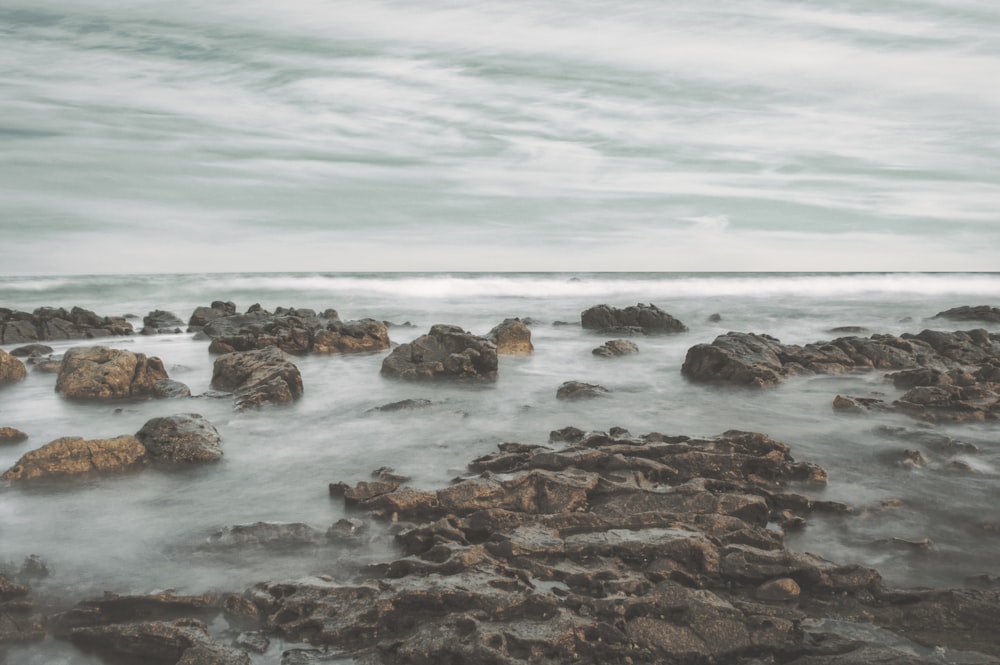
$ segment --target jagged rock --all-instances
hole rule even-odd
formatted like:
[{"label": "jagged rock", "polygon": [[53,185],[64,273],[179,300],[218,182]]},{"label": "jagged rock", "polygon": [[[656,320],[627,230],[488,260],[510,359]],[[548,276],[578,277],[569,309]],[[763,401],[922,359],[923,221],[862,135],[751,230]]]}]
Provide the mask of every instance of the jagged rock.
[{"label": "jagged rock", "polygon": [[610,340],[606,342],[601,346],[593,349],[592,354],[596,356],[605,357],[617,357],[637,353],[639,350],[637,345],[629,340],[618,339],[616,340]]},{"label": "jagged rock", "polygon": [[122,317],[102,317],[86,309],[75,307],[68,311],[62,308],[42,307],[29,313],[0,308],[0,344],[20,344],[41,341],[57,340],[90,339],[111,336],[133,334],[132,326]]},{"label": "jagged rock", "polygon": [[70,398],[95,400],[108,399],[145,398],[155,395],[154,385],[158,381],[169,378],[161,360],[156,357],[147,358],[145,354],[99,346],[95,347],[74,347],[65,353],[56,383],[56,391]]},{"label": "jagged rock", "polygon": [[567,381],[560,385],[555,396],[559,399],[581,399],[598,397],[606,394],[610,392],[607,388],[599,385],[576,381]]},{"label": "jagged rock", "polygon": [[432,326],[429,333],[409,343],[402,344],[393,350],[382,363],[381,376],[410,380],[475,379],[496,380],[498,363],[496,347],[487,339],[473,335],[456,326],[439,324]]},{"label": "jagged rock", "polygon": [[109,439],[85,440],[79,437],[68,437],[55,440],[36,450],[27,453],[0,477],[1,480],[16,481],[61,477],[90,473],[120,473],[141,468],[148,463],[147,451],[139,440],[129,434]]},{"label": "jagged rock", "polygon": [[178,316],[170,312],[161,310],[153,310],[143,318],[143,327],[141,331],[143,335],[166,334],[173,334],[180,333],[184,323]]},{"label": "jagged rock", "polygon": [[241,410],[273,404],[289,403],[300,398],[303,393],[302,377],[297,367],[276,347],[268,347],[258,350],[226,354],[216,359],[213,372],[212,385],[216,389],[234,392],[236,409]]},{"label": "jagged rock", "polygon": [[20,430],[12,427],[0,427],[0,445],[10,445],[20,443],[28,439],[28,435]]},{"label": "jagged rock", "polygon": [[54,353],[54,349],[46,345],[35,343],[37,344],[30,344],[18,347],[10,351],[10,355],[20,358],[21,357],[37,357],[46,356]]},{"label": "jagged rock", "polygon": [[1000,322],[1000,308],[992,307],[985,305],[979,306],[962,306],[949,309],[938,313],[932,318],[940,318],[957,321],[980,321],[994,323]]},{"label": "jagged rock", "polygon": [[531,340],[531,331],[525,322],[517,318],[508,318],[493,328],[485,337],[495,345],[497,354],[512,355],[531,355],[534,350]]},{"label": "jagged rock", "polygon": [[290,549],[319,544],[324,536],[317,530],[303,523],[279,523],[257,522],[249,525],[236,525],[224,528],[212,534],[204,545],[202,549],[218,549],[241,548],[252,546],[276,549]]},{"label": "jagged rock", "polygon": [[234,302],[213,301],[209,307],[200,307],[196,308],[189,319],[188,328],[188,332],[195,332],[199,331],[209,322],[222,317],[231,316],[236,314],[236,306]]},{"label": "jagged rock", "polygon": [[390,344],[387,328],[383,322],[368,318],[358,321],[341,322],[337,321],[326,324],[325,328],[316,331],[313,336],[312,352],[323,354],[341,354],[373,352],[388,349]]},{"label": "jagged rock", "polygon": [[0,387],[21,381],[27,377],[27,370],[24,364],[18,359],[9,354],[0,348]]},{"label": "jagged rock", "polygon": [[686,332],[688,328],[682,323],[655,305],[639,303],[635,306],[630,306],[623,309],[614,308],[607,305],[598,305],[590,308],[581,313],[581,324],[584,329],[595,330],[605,333],[638,333],[645,334]]},{"label": "jagged rock", "polygon": [[172,464],[188,464],[215,461],[222,457],[221,438],[215,426],[199,414],[179,414],[170,416],[154,418],[146,422],[135,436],[145,446],[150,460],[155,463]]}]

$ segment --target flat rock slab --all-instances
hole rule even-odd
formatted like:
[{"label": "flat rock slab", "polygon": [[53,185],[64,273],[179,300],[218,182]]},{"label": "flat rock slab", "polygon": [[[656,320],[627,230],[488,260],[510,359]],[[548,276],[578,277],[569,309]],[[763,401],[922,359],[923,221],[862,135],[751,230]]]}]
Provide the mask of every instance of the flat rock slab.
[{"label": "flat rock slab", "polygon": [[60,438],[24,455],[8,470],[0,478],[9,481],[19,481],[72,476],[90,473],[120,473],[143,468],[149,461],[146,449],[140,441],[131,435],[124,435],[115,438],[88,440],[78,437]]}]

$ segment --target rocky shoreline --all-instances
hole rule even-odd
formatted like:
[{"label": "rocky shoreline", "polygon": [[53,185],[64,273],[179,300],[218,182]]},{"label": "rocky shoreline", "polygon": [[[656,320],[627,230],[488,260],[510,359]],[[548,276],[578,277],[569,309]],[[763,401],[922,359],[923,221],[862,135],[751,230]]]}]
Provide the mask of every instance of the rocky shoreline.
[{"label": "rocky shoreline", "polygon": [[[378,469],[370,481],[347,485],[332,477],[328,493],[354,515],[323,532],[303,524],[230,525],[212,537],[205,547],[351,548],[362,533],[392,534],[399,556],[358,570],[350,579],[269,580],[243,590],[195,595],[104,596],[69,607],[41,606],[30,590],[38,564],[0,571],[0,647],[54,637],[113,662],[160,662],[193,665],[250,664],[252,652],[286,664],[352,659],[362,663],[608,663],[846,665],[877,662],[898,665],[1000,662],[1000,593],[987,589],[900,590],[887,585],[876,570],[788,549],[785,536],[820,514],[852,515],[881,508],[821,500],[816,493],[828,480],[822,467],[794,459],[791,447],[762,433],[730,431],[711,438],[653,432],[635,436],[623,427],[588,432],[569,427],[553,431],[544,443],[503,443],[496,453],[469,461],[466,475],[437,490],[416,489],[389,469]],[[386,352],[380,375],[399,381],[495,382],[501,369],[497,356],[535,354],[529,323],[509,318],[483,336],[441,323],[411,342],[393,346],[386,321],[341,321],[334,310],[277,309],[273,314],[255,306],[239,315],[234,304],[220,301],[193,313],[188,323],[215,353],[212,386],[241,410],[292,403],[307,389],[292,358],[306,354]],[[982,422],[1000,419],[1000,334],[976,330],[842,338],[802,346],[786,345],[768,335],[731,332],[689,349],[681,373],[692,382],[766,388],[800,375],[881,371],[905,395],[890,404],[875,396],[835,396],[832,408],[853,413],[899,412],[925,422]],[[8,484],[83,474],[133,472],[149,464],[179,468],[218,460],[224,454],[218,430],[196,413],[154,419],[133,435],[95,440],[66,437],[27,453],[2,476]],[[111,402],[157,398],[191,399],[169,379],[161,359],[103,347],[73,347],[61,356],[55,390],[67,399]],[[652,304],[621,309],[600,305],[581,313],[582,328],[609,335],[680,334],[688,328]],[[122,329],[117,318],[79,315],[78,330],[51,321],[72,322],[71,311],[42,308],[31,318],[0,310],[6,330],[41,339],[90,339]],[[0,351],[0,383],[7,399],[27,374],[19,358],[42,358],[46,352],[24,350]],[[176,334],[177,316],[156,309],[145,320],[151,334]],[[567,380],[557,398],[601,397],[603,386]],[[634,342],[616,338],[588,354],[610,358],[639,352]],[[20,445],[29,434],[3,426],[0,444]],[[990,308],[958,308],[950,317],[993,316]],[[387,411],[423,407],[419,399],[382,406]]]}]

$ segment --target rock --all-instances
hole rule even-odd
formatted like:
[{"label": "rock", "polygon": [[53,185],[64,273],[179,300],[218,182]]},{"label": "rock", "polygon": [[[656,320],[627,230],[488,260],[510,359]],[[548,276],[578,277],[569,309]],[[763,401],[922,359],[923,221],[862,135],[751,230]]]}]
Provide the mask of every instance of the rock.
[{"label": "rock", "polygon": [[598,305],[590,308],[581,313],[581,324],[584,329],[595,330],[606,333],[640,333],[645,334],[686,332],[688,328],[682,323],[655,305],[639,303],[635,306],[630,306],[623,309],[614,308],[607,305]]},{"label": "rock", "polygon": [[861,334],[867,332],[867,329],[861,326],[840,326],[829,329],[829,332],[833,334]]},{"label": "rock", "polygon": [[222,317],[236,315],[236,304],[231,302],[213,301],[209,307],[200,307],[196,308],[189,319],[188,326],[188,332],[196,332],[200,330],[209,322]]},{"label": "rock", "polygon": [[11,445],[20,443],[28,439],[28,435],[20,430],[10,427],[0,427],[0,445]]},{"label": "rock", "polygon": [[231,353],[221,356],[215,361],[211,386],[217,389],[234,392],[236,409],[241,410],[275,404],[289,403],[300,398],[304,394],[301,374],[296,366],[288,360],[284,352],[274,346],[257,350]]},{"label": "rock", "polygon": [[149,458],[153,463],[174,464],[188,464],[215,461],[222,457],[221,438],[215,426],[199,414],[180,414],[171,416],[154,418],[146,422],[135,436],[146,448]]},{"label": "rock", "polygon": [[985,305],[979,306],[962,306],[949,309],[938,313],[932,318],[940,318],[957,321],[980,321],[994,323],[1000,322],[1000,308],[992,307]]},{"label": "rock", "polygon": [[712,313],[707,319],[708,322],[715,323],[721,322],[722,318],[721,314],[717,313]]},{"label": "rock", "polygon": [[496,346],[496,353],[506,355],[529,355],[533,353],[534,348],[531,341],[531,332],[526,323],[517,318],[508,318],[493,328],[485,337]]},{"label": "rock", "polygon": [[323,541],[323,534],[304,523],[277,523],[257,522],[249,525],[236,525],[224,528],[210,536],[202,549],[217,549],[244,548],[249,546],[273,549],[291,549],[315,545]]},{"label": "rock", "polygon": [[0,477],[1,480],[15,481],[62,477],[90,473],[120,473],[142,468],[148,463],[147,451],[140,441],[133,436],[124,435],[109,439],[85,440],[79,437],[68,437],[55,440],[36,450],[27,453]]},{"label": "rock", "polygon": [[98,346],[94,347],[74,347],[65,353],[56,383],[56,391],[70,398],[91,400],[110,399],[144,398],[154,396],[154,386],[157,381],[169,378],[161,360],[156,357],[147,358],[144,354]]},{"label": "rock", "polygon": [[313,336],[312,353],[333,354],[368,353],[388,349],[390,344],[387,328],[383,322],[368,318],[358,321],[341,322],[335,321],[327,324],[325,328],[316,331]]},{"label": "rock", "polygon": [[27,370],[24,364],[18,359],[12,356],[0,348],[0,387],[21,381],[27,377]]},{"label": "rock", "polygon": [[33,642],[43,639],[45,635],[45,618],[40,614],[36,605],[29,597],[31,589],[26,585],[14,582],[0,574],[0,657],[4,655],[3,646],[7,644]]},{"label": "rock", "polygon": [[603,357],[618,357],[631,354],[638,353],[639,350],[637,345],[629,340],[618,339],[616,340],[610,340],[606,342],[600,347],[593,349],[593,355]]},{"label": "rock", "polygon": [[413,398],[390,403],[369,409],[369,412],[390,412],[416,410],[428,407],[434,404],[431,400],[425,399],[411,399]]},{"label": "rock", "polygon": [[141,331],[143,335],[166,334],[175,334],[180,333],[184,323],[178,316],[170,312],[161,310],[153,310],[143,318],[143,327]]},{"label": "rock", "polygon": [[556,397],[559,399],[578,399],[599,397],[610,392],[607,388],[599,385],[575,381],[566,381],[557,390]]},{"label": "rock", "polygon": [[189,387],[185,384],[168,378],[154,382],[151,395],[156,398],[161,399],[178,399],[191,397],[191,392]]},{"label": "rock", "polygon": [[886,406],[883,400],[876,398],[869,398],[837,395],[833,401],[833,410],[838,411],[856,413],[866,413],[872,410],[885,407]]},{"label": "rock", "polygon": [[43,359],[29,358],[29,363],[32,365],[33,371],[43,374],[58,374],[62,366],[62,359],[60,356],[58,359],[52,358]]},{"label": "rock", "polygon": [[11,350],[10,355],[20,358],[21,357],[37,357],[49,355],[54,353],[54,348],[38,343],[21,346]]},{"label": "rock", "polygon": [[730,332],[717,337],[712,344],[699,344],[689,349],[682,367],[682,374],[690,379],[698,381],[713,381],[760,387],[775,385],[781,381],[787,373],[784,369],[779,355],[784,349],[777,339],[768,335]]},{"label": "rock", "polygon": [[800,595],[801,589],[794,579],[788,577],[784,577],[768,581],[758,586],[755,592],[756,598],[767,602],[785,602],[797,599]]},{"label": "rock", "polygon": [[487,339],[473,335],[456,326],[439,324],[432,326],[428,334],[422,336],[412,342],[399,345],[384,359],[381,369],[382,376],[410,380],[470,379],[493,380],[497,378],[498,363],[496,346]]},{"label": "rock", "polygon": [[144,662],[162,662],[180,665],[252,665],[249,656],[243,651],[210,642],[205,625],[191,619],[179,619],[171,622],[151,622],[120,624],[75,628],[70,633],[70,638],[75,645],[120,659],[124,657],[137,658]]},{"label": "rock", "polygon": [[86,309],[75,307],[68,311],[62,308],[42,307],[29,313],[0,308],[0,344],[19,344],[42,341],[57,340],[88,339],[119,335],[128,335],[133,333],[132,326],[122,317],[102,317]]}]

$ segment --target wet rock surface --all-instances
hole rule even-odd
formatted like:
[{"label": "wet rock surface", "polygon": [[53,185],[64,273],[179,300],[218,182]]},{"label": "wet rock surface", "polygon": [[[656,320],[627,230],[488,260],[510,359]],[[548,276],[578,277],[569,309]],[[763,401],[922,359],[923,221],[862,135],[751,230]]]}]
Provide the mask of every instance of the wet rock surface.
[{"label": "wet rock surface", "polygon": [[977,321],[993,323],[1000,323],[1000,308],[993,307],[986,305],[978,306],[961,306],[949,309],[938,313],[932,318],[938,318],[956,321]]},{"label": "wet rock surface", "polygon": [[509,355],[529,355],[533,353],[534,349],[531,339],[531,330],[525,322],[517,318],[508,318],[493,328],[486,336],[496,347],[498,354]]},{"label": "wet rock surface", "polygon": [[155,310],[148,313],[143,319],[143,327],[141,331],[142,335],[169,334],[181,334],[184,323],[178,316],[171,312],[162,310]]},{"label": "wet rock surface", "polygon": [[73,476],[91,473],[121,473],[139,469],[145,466],[149,460],[146,449],[140,441],[131,435],[124,435],[113,438],[86,440],[79,437],[66,437],[58,439],[25,454],[8,470],[0,478],[7,481],[22,481]]},{"label": "wet rock surface", "polygon": [[620,339],[615,340],[610,340],[606,342],[601,346],[593,349],[592,354],[596,356],[609,358],[616,357],[638,353],[639,351],[638,347],[635,343],[628,340]]},{"label": "wet rock surface", "polygon": [[685,332],[689,329],[681,322],[655,305],[639,303],[639,304],[621,309],[602,304],[590,308],[581,313],[581,324],[583,328],[610,334],[652,334]]},{"label": "wet rock surface", "polygon": [[107,400],[154,397],[156,393],[155,384],[159,381],[169,378],[161,360],[156,357],[148,357],[144,354],[106,347],[76,347],[68,350],[63,357],[56,383],[56,391],[69,398],[84,400]]},{"label": "wet rock surface", "polygon": [[587,399],[599,397],[607,394],[610,392],[606,387],[596,384],[587,383],[578,381],[567,381],[560,385],[556,392],[556,398],[563,400],[568,400]]},{"label": "wet rock surface", "polygon": [[199,414],[179,414],[170,416],[154,418],[146,422],[135,436],[145,446],[150,460],[154,463],[170,465],[187,465],[215,461],[221,458],[223,454],[221,447],[222,439],[215,426]]},{"label": "wet rock surface", "polygon": [[422,381],[429,380],[474,379],[493,380],[497,379],[498,363],[496,346],[487,339],[467,332],[457,326],[439,324],[431,327],[430,331],[412,342],[399,345],[384,360],[381,367],[381,375],[386,377]]},{"label": "wet rock surface", "polygon": [[0,387],[19,382],[27,377],[27,370],[24,364],[17,358],[0,349]]},{"label": "wet rock surface", "polygon": [[28,435],[22,431],[12,427],[0,427],[0,445],[12,445],[20,443],[28,439]]},{"label": "wet rock surface", "polygon": [[0,344],[22,344],[43,341],[90,339],[133,334],[134,330],[124,317],[100,316],[89,310],[77,307],[67,310],[63,308],[41,307],[30,313],[0,308]]},{"label": "wet rock surface", "polygon": [[300,398],[304,392],[301,374],[298,369],[279,348],[271,346],[258,350],[225,354],[215,360],[211,386],[218,390],[233,392],[234,404],[238,411],[270,405],[290,403]]}]

